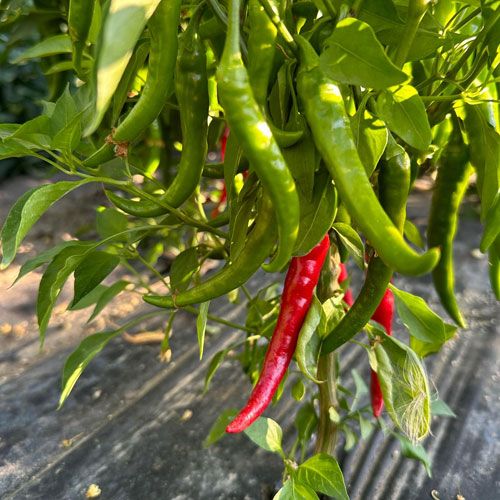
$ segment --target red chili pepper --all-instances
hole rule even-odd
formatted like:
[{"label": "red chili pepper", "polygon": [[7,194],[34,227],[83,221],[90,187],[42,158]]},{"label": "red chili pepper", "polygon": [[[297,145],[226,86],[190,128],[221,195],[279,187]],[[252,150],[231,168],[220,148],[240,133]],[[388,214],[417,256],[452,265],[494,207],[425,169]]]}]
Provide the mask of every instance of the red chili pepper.
[{"label": "red chili pepper", "polygon": [[[340,272],[338,278],[338,280],[339,284],[348,279],[348,275],[346,267],[343,263],[340,263]],[[352,293],[350,289],[346,289],[343,299],[344,301],[349,307],[353,305],[354,301]]]},{"label": "red chili pepper", "polygon": [[226,432],[231,433],[241,432],[251,425],[265,410],[270,403],[279,385],[285,374],[294,354],[300,330],[311,303],[314,289],[318,281],[323,264],[329,248],[329,238],[327,234],[321,242],[317,245],[305,256],[292,258],[285,280],[278,320],[268,347],[259,379],[250,396],[246,405],[235,418],[226,428]]},{"label": "red chili pepper", "polygon": [[[392,323],[395,305],[393,292],[388,287],[379,305],[371,318],[383,326],[388,335],[392,335]],[[375,371],[371,370],[371,385],[370,389],[372,409],[374,417],[377,418],[381,415],[384,403],[381,389],[377,374]]]}]

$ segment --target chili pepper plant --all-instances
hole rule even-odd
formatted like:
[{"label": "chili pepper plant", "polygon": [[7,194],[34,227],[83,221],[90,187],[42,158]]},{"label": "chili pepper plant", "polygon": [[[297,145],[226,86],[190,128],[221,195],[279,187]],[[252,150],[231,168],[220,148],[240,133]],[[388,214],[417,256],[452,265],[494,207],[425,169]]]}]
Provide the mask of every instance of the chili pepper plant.
[{"label": "chili pepper plant", "polygon": [[[9,62],[16,66],[38,61],[51,90],[39,116],[26,122],[0,124],[0,159],[33,157],[59,177],[23,194],[2,223],[2,269],[12,264],[22,240],[45,211],[70,192],[92,182],[102,188],[104,203],[96,212],[96,232],[58,244],[21,265],[18,278],[45,265],[38,292],[37,315],[42,346],[56,301],[65,282],[74,274],[74,296],[70,308],[93,307],[92,320],[120,293],[139,293],[146,302],[134,319],[124,318],[121,327],[87,336],[64,364],[60,406],[65,402],[85,368],[110,340],[146,318],[157,315],[166,325],[161,351],[169,352],[169,336],[181,335],[203,347],[218,338],[208,335],[210,323],[227,324],[241,336],[211,359],[205,381],[206,391],[220,366],[235,355],[254,387],[243,409],[226,408],[218,418],[204,443],[209,446],[227,434],[243,432],[257,445],[283,458],[283,483],[275,498],[349,498],[335,454],[340,442],[348,449],[377,428],[401,441],[403,454],[421,461],[430,474],[430,464],[421,441],[431,433],[431,416],[449,413],[425,371],[425,357],[437,354],[467,324],[454,291],[453,245],[461,202],[468,189],[480,200],[479,215],[484,226],[480,250],[487,254],[492,290],[500,298],[500,164],[499,160],[500,10],[498,0],[126,0],[40,0],[3,2],[1,29],[15,50],[17,30],[36,27],[39,40]],[[407,200],[417,180],[424,175],[435,181],[426,232],[406,218]],[[397,287],[397,275],[430,275],[446,315],[442,319],[423,299]],[[291,395],[296,400],[292,447],[283,446],[281,424],[265,415]],[[212,300],[224,296],[232,303],[246,302],[246,318],[235,324],[210,312]],[[342,372],[342,346],[349,343],[365,355],[368,378]],[[196,316],[196,335],[175,331],[174,316],[182,309]],[[351,292],[348,271],[357,266],[361,277],[356,295]],[[217,261],[218,269],[207,275],[201,273],[208,261]],[[396,313],[407,331],[391,331]],[[167,272],[161,262],[164,254],[175,255]],[[260,290],[247,282],[260,270]],[[120,267],[132,277],[113,279]]]}]

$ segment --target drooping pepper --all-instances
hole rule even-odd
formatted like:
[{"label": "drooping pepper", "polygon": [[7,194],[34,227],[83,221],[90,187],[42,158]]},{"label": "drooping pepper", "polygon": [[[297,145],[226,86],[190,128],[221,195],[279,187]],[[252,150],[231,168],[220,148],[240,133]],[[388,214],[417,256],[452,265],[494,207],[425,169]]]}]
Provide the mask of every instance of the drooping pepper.
[{"label": "drooping pepper", "polygon": [[314,289],[318,281],[330,244],[328,235],[326,235],[321,242],[317,245],[305,256],[292,258],[285,280],[281,301],[279,317],[266,353],[259,379],[250,396],[246,405],[226,428],[226,432],[231,433],[241,432],[251,425],[265,410],[270,403],[279,385],[285,374],[294,354],[299,332],[311,303]]},{"label": "drooping pepper", "polygon": [[433,248],[421,255],[417,254],[405,241],[401,233],[381,206],[373,190],[357,151],[342,97],[338,86],[324,74],[319,65],[319,57],[309,42],[302,37],[295,36],[299,50],[299,71],[297,77],[298,92],[316,145],[334,181],[342,201],[361,230],[387,266],[404,274],[417,275],[429,272],[436,264],[439,258],[439,249]]},{"label": "drooping pepper", "polygon": [[228,124],[244,154],[248,159],[251,166],[258,176],[272,201],[277,223],[278,235],[278,244],[275,257],[262,267],[269,272],[281,270],[288,262],[291,256],[298,233],[299,223],[299,200],[294,180],[265,118],[253,95],[247,71],[244,65],[240,50],[240,0],[230,0],[228,12],[228,28],[223,55],[217,70],[218,92]]}]

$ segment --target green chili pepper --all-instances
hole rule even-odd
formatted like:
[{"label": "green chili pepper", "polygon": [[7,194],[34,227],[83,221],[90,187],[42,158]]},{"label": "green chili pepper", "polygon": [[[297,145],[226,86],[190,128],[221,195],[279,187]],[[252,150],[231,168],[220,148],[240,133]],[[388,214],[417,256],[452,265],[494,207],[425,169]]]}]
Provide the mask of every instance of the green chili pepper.
[{"label": "green chili pepper", "polygon": [[453,242],[457,228],[458,212],[460,204],[468,185],[468,181],[471,173],[471,168],[468,162],[469,156],[468,151],[464,143],[458,122],[455,118],[453,128],[447,145],[442,155],[433,192],[431,208],[427,233],[429,245],[439,245],[441,249],[441,258],[432,273],[435,288],[442,304],[455,323],[461,327],[465,327],[465,322],[459,310],[454,292],[453,249]]},{"label": "green chili pepper", "polygon": [[307,120],[310,126],[315,143],[336,185],[342,201],[357,224],[386,265],[404,274],[419,275],[431,271],[439,258],[439,251],[436,247],[421,255],[415,252],[405,241],[402,235],[381,206],[373,190],[357,152],[339,88],[319,68],[319,58],[313,48],[304,38],[297,35],[296,39],[300,52],[300,64],[297,78],[298,92],[301,98]]},{"label": "green chili pepper", "polygon": [[[180,111],[183,147],[181,159],[178,168],[177,174],[163,195],[159,197],[160,202],[177,208],[192,195],[200,180],[205,163],[207,151],[208,113],[208,84],[205,45],[198,34],[198,26],[203,9],[198,9],[192,18],[190,23],[183,36],[176,71],[176,93]],[[121,198],[112,194],[110,198],[113,204],[125,212],[140,217],[152,217],[165,214],[169,211],[165,207],[148,200],[135,201]]]},{"label": "green chili pepper", "polygon": [[263,266],[266,271],[278,271],[288,262],[291,257],[299,227],[299,202],[294,181],[262,112],[253,96],[246,69],[242,60],[240,50],[239,16],[240,0],[231,0],[229,4],[228,29],[223,55],[217,70],[218,89],[220,98],[231,133],[235,135],[239,144],[253,169],[257,174],[271,197],[278,225],[279,244],[275,255],[270,263]]},{"label": "green chili pepper", "polygon": [[173,296],[163,296],[147,295],[143,297],[145,301],[156,306],[165,308],[180,307],[204,302],[226,294],[244,284],[258,269],[272,250],[275,240],[275,221],[272,215],[272,204],[267,194],[264,192],[259,202],[258,213],[254,227],[249,234],[245,245],[235,260],[231,262],[218,273],[199,285]]},{"label": "green chili pepper", "polygon": [[[380,257],[373,255],[370,260],[364,284],[358,296],[350,309],[329,335],[325,339],[322,346],[322,352],[327,353],[336,349],[348,341],[364,328],[376,311],[386,292],[387,287],[393,274],[393,270],[384,264]],[[383,207],[400,233],[402,233],[406,216],[406,205],[410,184],[411,173],[410,160],[404,149],[395,142],[390,134],[379,176],[379,196]]]},{"label": "green chili pepper", "polygon": [[68,31],[72,41],[73,47],[72,56],[75,69],[78,75],[81,76],[82,70],[82,57],[86,42],[92,22],[95,0],[70,0],[68,12]]},{"label": "green chili pepper", "polygon": [[178,26],[180,18],[180,12],[181,0],[162,0],[153,14],[148,23],[151,40],[151,48],[150,48],[147,79],[138,101],[126,118],[115,130],[113,136],[114,140],[118,142],[125,141],[129,142],[137,138],[157,117],[161,111],[169,94],[173,91],[174,70],[177,56],[178,38]]}]

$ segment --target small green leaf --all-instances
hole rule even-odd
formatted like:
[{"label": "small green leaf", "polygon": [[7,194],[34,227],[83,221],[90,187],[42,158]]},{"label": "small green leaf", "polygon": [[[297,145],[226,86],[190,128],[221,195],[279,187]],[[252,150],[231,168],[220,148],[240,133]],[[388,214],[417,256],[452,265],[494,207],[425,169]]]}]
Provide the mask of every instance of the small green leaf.
[{"label": "small green leaf", "polygon": [[269,418],[263,417],[259,417],[253,424],[244,431],[247,436],[256,444],[265,450],[277,453],[284,457],[281,442],[282,444],[282,430],[278,423]]},{"label": "small green leaf", "polygon": [[96,304],[99,299],[102,295],[108,288],[104,285],[99,284],[90,292],[84,296],[79,301],[74,304],[73,303],[68,306],[67,310],[72,311],[81,310]]},{"label": "small green leaf", "polygon": [[386,147],[388,139],[388,131],[383,121],[374,117],[365,109],[360,108],[350,120],[351,128],[358,153],[367,174],[369,178],[374,171]]},{"label": "small green leaf", "polygon": [[431,460],[423,446],[420,444],[415,444],[411,442],[408,438],[399,434],[395,433],[401,447],[401,451],[403,455],[408,458],[420,461],[424,466],[428,476],[431,478],[432,476],[432,465]]},{"label": "small green leaf", "polygon": [[58,254],[54,258],[50,263],[44,273],[41,279],[38,291],[37,306],[37,314],[41,344],[43,345],[45,334],[54,305],[67,279],[85,257],[94,243],[90,242],[76,246],[71,246],[64,249]]},{"label": "small green leaf", "polygon": [[396,426],[404,432],[412,442],[416,442],[424,438],[430,432],[430,397],[429,384],[425,370],[419,357],[411,348],[394,338],[387,335],[381,329],[374,329],[378,338],[375,342],[374,349],[377,366],[373,366],[373,358],[370,358],[370,363],[377,373],[381,388],[385,405],[389,415]]},{"label": "small green leaf", "polygon": [[204,388],[204,392],[207,392],[211,381],[217,371],[222,364],[226,356],[229,351],[227,348],[216,353],[211,360],[209,364],[205,378]]},{"label": "small green leaf", "polygon": [[172,264],[170,272],[170,283],[171,289],[175,292],[180,292],[186,290],[188,287],[192,277],[199,268],[199,263],[196,248],[192,247],[180,253]]},{"label": "small green leaf", "polygon": [[200,356],[200,360],[202,359],[204,348],[207,319],[210,302],[211,301],[207,301],[200,304],[196,322],[197,335],[199,347]]},{"label": "small green leaf", "polygon": [[442,400],[438,398],[431,401],[431,412],[432,416],[436,416],[456,418],[457,416],[449,406]]},{"label": "small green leaf", "polygon": [[338,22],[332,34],[326,41],[326,48],[320,56],[320,65],[327,75],[337,82],[355,85],[360,85],[367,88],[382,89],[402,83],[408,80],[408,76],[394,65],[385,52],[384,48],[378,40],[372,28],[367,24],[355,18],[346,18]]},{"label": "small green leaf", "polygon": [[411,335],[411,347],[422,357],[435,352],[439,351],[442,345],[455,336],[457,328],[456,326],[446,323],[435,313],[429,307],[423,299],[398,289],[392,285],[390,285],[395,297],[396,306],[398,314]]},{"label": "small green leaf", "polygon": [[340,468],[336,460],[329,455],[322,453],[315,455],[299,466],[297,473],[297,477],[301,483],[305,484],[311,487],[314,491],[318,491],[335,499],[340,500],[349,500],[343,476]]},{"label": "small green leaf", "polygon": [[349,225],[345,223],[338,222],[333,224],[333,228],[339,236],[340,240],[354,260],[360,269],[364,269],[364,245],[358,233]]},{"label": "small green leaf", "polygon": [[373,430],[373,425],[371,421],[363,417],[361,413],[358,414],[358,419],[360,426],[360,430],[362,439],[367,439],[371,434]]},{"label": "small green leaf", "polygon": [[425,243],[421,235],[419,230],[410,220],[406,219],[404,225],[404,236],[413,244],[421,249],[425,249]]},{"label": "small green leaf", "polygon": [[27,261],[22,265],[13,285],[27,274],[41,266],[49,262],[59,253],[64,249],[70,246],[75,246],[80,244],[80,242],[75,240],[73,241],[66,241],[62,242],[51,248],[39,254],[35,257]]},{"label": "small green leaf", "polygon": [[493,202],[486,215],[484,222],[485,226],[483,234],[480,245],[480,250],[484,253],[488,250],[500,233],[500,190],[496,196]]},{"label": "small green leaf", "polygon": [[52,184],[47,184],[31,189],[20,197],[12,207],[6,219],[2,229],[1,235],[3,254],[3,258],[0,269],[5,269],[13,260],[20,244],[33,225],[35,224],[45,211],[61,198],[73,190],[88,182],[92,182],[92,179],[79,181],[64,181]]},{"label": "small green leaf", "polygon": [[317,427],[318,418],[315,411],[314,407],[311,403],[307,403],[298,410],[295,420],[295,427],[297,428],[299,441],[304,444],[308,442],[312,436],[313,433]]},{"label": "small green leaf", "polygon": [[299,188],[300,210],[300,218],[298,235],[294,251],[294,255],[305,255],[315,246],[319,243],[331,227],[333,223],[337,210],[337,193],[327,172],[322,170],[315,178],[314,188],[311,201],[308,201]]},{"label": "small green leaf", "polygon": [[88,364],[107,344],[112,339],[122,332],[118,329],[117,331],[97,333],[86,338],[82,341],[78,347],[67,359],[64,366],[62,378],[62,391],[60,397],[58,409],[61,408],[79,378]]},{"label": "small green leaf", "polygon": [[303,374],[315,383],[321,383],[317,378],[317,364],[319,359],[321,343],[321,338],[318,332],[318,327],[323,313],[323,309],[321,304],[314,294],[312,302],[300,331],[295,354],[298,365]]},{"label": "small green leaf", "polygon": [[105,209],[97,212],[96,219],[96,228],[99,235],[104,239],[126,230],[128,225],[128,220],[126,215],[114,208],[105,208]]},{"label": "small green leaf", "polygon": [[88,253],[85,257],[78,265],[75,270],[74,293],[74,297],[71,305],[74,305],[80,301],[106,278],[116,267],[120,261],[118,256],[102,251],[99,250]]},{"label": "small green leaf", "polygon": [[13,60],[14,64],[18,64],[27,60],[37,58],[41,58],[59,54],[72,53],[72,44],[69,35],[65,34],[61,34],[46,38],[35,45],[29,48]]},{"label": "small green leaf", "polygon": [[217,418],[210,430],[209,433],[203,442],[203,447],[207,448],[215,443],[225,436],[226,434],[225,430],[227,426],[234,418],[238,412],[236,409],[227,409],[222,412]]},{"label": "small green leaf", "polygon": [[106,289],[99,298],[93,311],[87,322],[92,321],[112,300],[120,293],[125,289],[129,282],[124,280],[120,280],[108,287]]},{"label": "small green leaf", "polygon": [[283,486],[276,494],[273,498],[273,500],[317,500],[318,498],[317,494],[310,487],[306,485],[301,483],[294,478],[290,478],[285,482]]},{"label": "small green leaf", "polygon": [[469,143],[470,160],[477,173],[477,181],[478,193],[481,200],[481,221],[484,221],[488,212],[494,201],[500,188],[500,135],[492,124],[490,123],[487,108],[479,105],[475,106],[469,104],[465,104],[465,109],[466,113],[464,121]]},{"label": "small green leaf", "polygon": [[351,412],[356,411],[359,407],[363,398],[368,392],[368,388],[365,382],[359,374],[356,369],[352,369],[351,372],[355,385],[355,395],[351,407]]},{"label": "small green leaf", "polygon": [[414,87],[407,85],[381,92],[378,98],[376,107],[378,116],[385,121],[390,130],[403,139],[406,143],[415,148],[422,151],[426,151],[431,143],[432,135],[425,107],[418,93]]},{"label": "small green leaf", "polygon": [[301,401],[304,397],[306,392],[306,388],[302,380],[298,379],[292,387],[291,393],[293,398],[297,401]]}]

